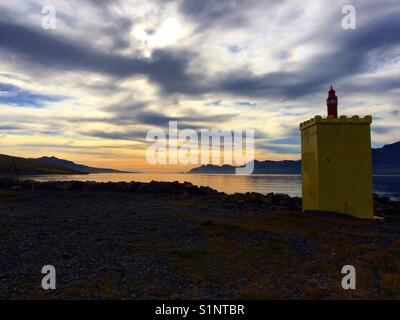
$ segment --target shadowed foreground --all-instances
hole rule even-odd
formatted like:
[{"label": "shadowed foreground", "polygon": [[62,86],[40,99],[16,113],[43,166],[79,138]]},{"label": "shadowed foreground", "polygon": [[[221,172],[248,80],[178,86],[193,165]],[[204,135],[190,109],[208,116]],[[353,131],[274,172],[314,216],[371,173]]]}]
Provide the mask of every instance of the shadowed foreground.
[{"label": "shadowed foreground", "polygon": [[[0,190],[0,298],[5,299],[244,299],[330,298],[339,299],[364,298],[400,298],[400,205],[387,199],[376,199],[376,213],[385,216],[385,220],[366,221],[336,214],[300,213],[300,200],[283,195],[267,195],[251,194],[230,196],[205,188],[198,188],[188,184],[169,183],[131,184],[68,183],[23,183],[13,187],[8,186]],[[344,291],[341,287],[341,267],[347,264],[354,265],[357,271],[357,289]],[[49,264],[57,269],[57,289],[47,292],[41,289],[42,267]]]}]

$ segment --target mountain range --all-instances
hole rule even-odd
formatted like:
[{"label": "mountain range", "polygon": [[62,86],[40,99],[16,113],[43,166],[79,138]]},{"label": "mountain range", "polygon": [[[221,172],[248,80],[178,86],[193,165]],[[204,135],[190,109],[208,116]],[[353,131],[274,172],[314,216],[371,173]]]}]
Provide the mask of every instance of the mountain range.
[{"label": "mountain range", "polygon": [[49,164],[35,159],[29,159],[18,157],[16,157],[0,154],[0,175],[5,176],[33,175],[56,174],[81,174],[81,172],[68,168],[53,164]]},{"label": "mountain range", "polygon": [[400,174],[400,141],[395,143],[386,145],[381,148],[376,149],[372,149],[372,158],[373,170],[374,174],[379,174],[384,175],[389,174]]},{"label": "mountain range", "polygon": [[[78,174],[101,173],[123,173],[127,172],[113,169],[92,167],[66,160],[53,157],[42,157],[37,159],[16,157],[0,154],[0,175],[36,175],[59,174]],[[372,154],[373,174],[378,175],[389,175],[400,174],[400,141],[395,143],[386,145],[380,148],[372,149]],[[253,174],[301,174],[301,160],[292,160],[274,161],[268,160],[262,161],[254,160],[254,169]],[[218,166],[209,164],[194,168],[187,173],[193,174],[234,174],[237,167],[229,165]]]},{"label": "mountain range", "polygon": [[28,158],[16,157],[0,154],[0,175],[6,176],[10,175],[12,176],[19,175],[39,175],[62,174],[77,174],[100,173],[120,173],[125,172],[112,169],[97,168],[75,163],[71,161],[61,159],[54,157]]},{"label": "mountain range", "polygon": [[[301,171],[301,160],[293,160],[274,161],[268,160],[262,161],[254,160],[254,169],[253,174],[299,174]],[[193,174],[235,174],[236,166],[226,165],[220,166],[208,164],[195,168],[191,169],[188,173]]]},{"label": "mountain range", "polygon": [[38,161],[52,165],[55,165],[74,170],[79,172],[86,173],[126,173],[126,171],[121,171],[113,169],[103,168],[90,167],[85,165],[75,163],[71,161],[57,158],[58,157],[51,156],[53,157],[48,157],[44,156],[46,157],[37,158]]},{"label": "mountain range", "polygon": [[[387,175],[400,174],[400,141],[395,143],[386,145],[380,148],[372,149],[372,154],[373,174],[378,175]],[[253,174],[301,174],[301,160],[292,160],[274,161],[268,160],[262,161],[254,160],[254,169]],[[194,174],[234,174],[237,167],[229,165],[218,166],[209,164],[210,165],[204,165],[192,169],[187,173]]]}]

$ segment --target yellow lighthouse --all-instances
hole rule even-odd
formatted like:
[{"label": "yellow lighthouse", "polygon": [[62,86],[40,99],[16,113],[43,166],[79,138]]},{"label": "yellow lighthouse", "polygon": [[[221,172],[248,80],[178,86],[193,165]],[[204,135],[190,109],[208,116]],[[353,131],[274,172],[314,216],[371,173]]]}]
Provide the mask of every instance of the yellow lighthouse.
[{"label": "yellow lighthouse", "polygon": [[314,210],[345,213],[360,218],[373,218],[372,162],[371,157],[371,143],[370,126],[372,122],[371,116],[360,117],[356,116],[349,118],[345,116],[337,117],[337,108],[338,100],[332,86],[327,100],[328,110],[328,118],[317,116],[300,124],[302,157],[302,178],[303,210]]}]

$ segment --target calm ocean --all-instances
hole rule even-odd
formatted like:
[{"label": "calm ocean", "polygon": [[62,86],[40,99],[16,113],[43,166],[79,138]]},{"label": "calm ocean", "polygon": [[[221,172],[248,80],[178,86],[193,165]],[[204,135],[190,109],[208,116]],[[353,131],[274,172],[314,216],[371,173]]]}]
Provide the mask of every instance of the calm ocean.
[{"label": "calm ocean", "polygon": [[[295,175],[227,175],[217,174],[213,175],[205,174],[198,175],[192,174],[145,173],[113,173],[111,174],[70,175],[37,176],[35,177],[24,177],[27,179],[34,179],[40,181],[64,181],[75,180],[80,181],[113,182],[126,181],[149,182],[153,180],[158,181],[177,181],[182,182],[187,181],[199,186],[208,186],[214,189],[231,194],[237,192],[243,193],[248,192],[256,192],[266,194],[271,192],[288,194],[291,196],[301,196],[301,175]],[[380,195],[384,195],[396,200],[400,200],[400,176],[374,176],[374,191]]]}]

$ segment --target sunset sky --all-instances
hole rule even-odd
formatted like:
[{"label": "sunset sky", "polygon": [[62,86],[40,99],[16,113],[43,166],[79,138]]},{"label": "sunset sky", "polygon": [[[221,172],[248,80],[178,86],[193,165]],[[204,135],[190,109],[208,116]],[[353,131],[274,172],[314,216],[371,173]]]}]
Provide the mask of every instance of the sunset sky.
[{"label": "sunset sky", "polygon": [[[55,156],[90,165],[135,170],[154,170],[146,164],[146,133],[155,127],[167,130],[168,120],[177,120],[179,128],[255,129],[256,159],[298,159],[300,150],[298,124],[317,114],[325,115],[327,93],[332,83],[339,98],[339,114],[373,115],[372,144],[377,147],[400,140],[400,1],[381,1],[216,0],[156,0],[152,1],[122,0],[21,0],[0,2],[0,153],[26,157]],[[356,8],[357,30],[342,29],[342,6],[350,4]],[[42,29],[42,8],[46,5],[55,6],[57,17],[55,30]],[[182,170],[178,167],[166,167],[172,171]]]}]

